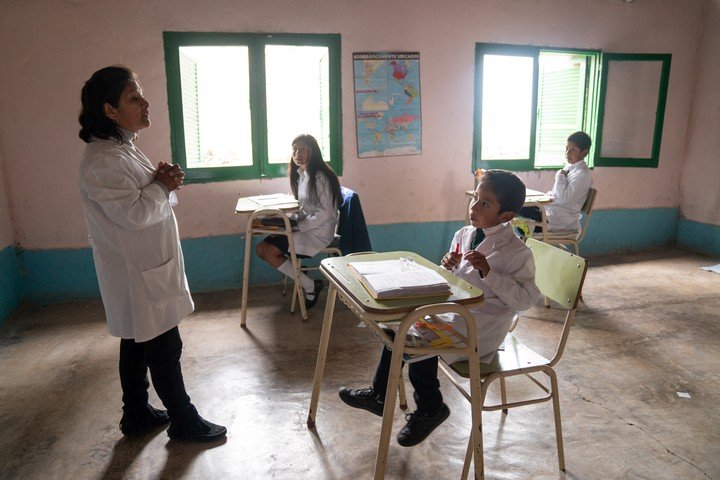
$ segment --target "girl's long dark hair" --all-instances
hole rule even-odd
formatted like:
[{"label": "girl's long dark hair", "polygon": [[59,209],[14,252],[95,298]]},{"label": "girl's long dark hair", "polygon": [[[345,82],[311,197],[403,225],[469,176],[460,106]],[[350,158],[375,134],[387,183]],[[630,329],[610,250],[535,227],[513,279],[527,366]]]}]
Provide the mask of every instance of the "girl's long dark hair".
[{"label": "girl's long dark hair", "polygon": [[106,116],[104,110],[105,102],[117,108],[122,93],[127,84],[136,80],[136,74],[129,68],[122,66],[110,66],[97,71],[85,83],[82,89],[81,96],[82,109],[78,119],[81,126],[79,136],[85,143],[90,143],[93,137],[103,139],[114,138],[120,143],[124,141],[124,136],[119,126],[111,119]]},{"label": "girl's long dark hair", "polygon": [[[318,144],[315,138],[308,134],[301,134],[292,141],[292,145],[301,144],[308,147],[310,151],[306,168],[307,173],[309,177],[309,196],[314,202],[319,203],[319,200],[316,189],[316,178],[319,173],[325,175],[330,185],[335,203],[338,208],[342,205],[342,195],[339,180],[335,173],[324,161]],[[298,166],[291,160],[288,168],[291,187],[293,193],[296,198],[298,197],[298,183],[299,177]]]}]

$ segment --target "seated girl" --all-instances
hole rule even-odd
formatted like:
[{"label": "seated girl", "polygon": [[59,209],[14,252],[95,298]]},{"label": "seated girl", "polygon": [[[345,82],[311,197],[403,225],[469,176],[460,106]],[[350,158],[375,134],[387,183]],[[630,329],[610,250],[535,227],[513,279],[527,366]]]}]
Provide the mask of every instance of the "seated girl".
[{"label": "seated girl", "polygon": [[[299,202],[299,212],[292,215],[297,222],[297,230],[293,234],[295,253],[300,258],[308,258],[314,256],[333,241],[338,219],[338,209],[343,202],[338,178],[331,168],[324,162],[318,143],[312,135],[301,134],[292,141],[292,158],[288,168],[291,190]],[[289,255],[288,237],[284,235],[270,235],[257,245],[256,252],[259,257],[284,274],[293,279],[295,274]],[[324,283],[320,280],[313,280],[304,273],[300,273],[301,284],[305,295],[305,304],[307,309],[312,308],[317,302]]]}]

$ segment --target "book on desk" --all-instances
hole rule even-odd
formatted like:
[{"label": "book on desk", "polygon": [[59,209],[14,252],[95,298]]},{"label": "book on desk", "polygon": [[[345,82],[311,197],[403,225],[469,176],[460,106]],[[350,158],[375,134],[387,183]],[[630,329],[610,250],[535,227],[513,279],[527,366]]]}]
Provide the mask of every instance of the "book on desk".
[{"label": "book on desk", "polygon": [[349,269],[376,300],[389,299],[447,295],[451,295],[451,289],[447,280],[441,275],[435,271],[406,258],[399,259],[362,262],[348,262]]}]

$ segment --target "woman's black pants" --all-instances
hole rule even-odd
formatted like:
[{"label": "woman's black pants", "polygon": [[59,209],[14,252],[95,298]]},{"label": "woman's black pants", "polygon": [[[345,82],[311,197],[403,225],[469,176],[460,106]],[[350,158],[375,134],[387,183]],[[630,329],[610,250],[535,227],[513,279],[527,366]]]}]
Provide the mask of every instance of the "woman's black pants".
[{"label": "woman's black pants", "polygon": [[191,404],[190,399],[185,389],[181,368],[180,359],[182,351],[182,342],[178,328],[174,328],[146,342],[136,342],[132,339],[121,339],[119,368],[122,391],[123,410],[128,410],[143,407],[148,403],[148,393],[149,383],[147,373],[149,368],[155,390],[166,408],[171,419],[181,417]]}]

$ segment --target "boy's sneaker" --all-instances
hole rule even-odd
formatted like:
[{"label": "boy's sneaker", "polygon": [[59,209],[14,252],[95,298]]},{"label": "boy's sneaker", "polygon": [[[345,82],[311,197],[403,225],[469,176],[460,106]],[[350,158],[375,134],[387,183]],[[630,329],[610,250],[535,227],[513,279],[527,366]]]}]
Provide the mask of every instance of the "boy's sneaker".
[{"label": "boy's sneaker", "polygon": [[227,432],[226,427],[214,424],[202,418],[197,412],[194,406],[191,405],[181,419],[172,421],[167,431],[169,437],[174,440],[194,442],[211,442],[219,439],[225,436]]},{"label": "boy's sneaker", "polygon": [[383,415],[384,403],[379,400],[378,396],[371,387],[360,389],[351,389],[347,387],[341,387],[338,392],[339,396],[343,402],[352,407],[366,410],[378,416],[382,417]]},{"label": "boy's sneaker", "polygon": [[450,411],[446,404],[443,403],[437,413],[433,416],[429,416],[418,411],[406,415],[407,423],[397,435],[397,440],[400,445],[406,447],[413,446],[421,442],[438,426],[448,418]]},{"label": "boy's sneaker", "polygon": [[147,403],[145,406],[131,409],[123,409],[123,414],[119,426],[121,431],[125,436],[134,437],[143,435],[157,428],[166,424],[170,421],[167,412],[163,410],[156,409]]}]

